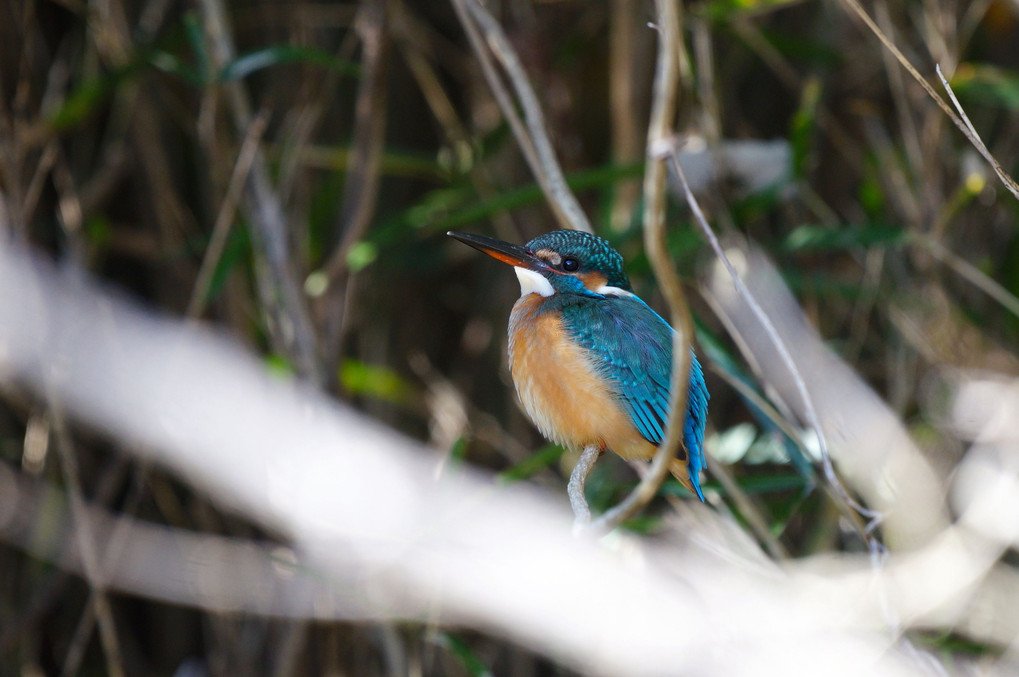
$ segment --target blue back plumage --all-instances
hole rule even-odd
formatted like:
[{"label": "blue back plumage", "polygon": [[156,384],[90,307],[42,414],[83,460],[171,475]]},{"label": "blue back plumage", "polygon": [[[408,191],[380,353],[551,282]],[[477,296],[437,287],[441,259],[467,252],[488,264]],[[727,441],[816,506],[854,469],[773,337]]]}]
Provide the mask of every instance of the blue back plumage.
[{"label": "blue back plumage", "polygon": [[[627,294],[592,298],[580,295],[558,294],[548,301],[559,307],[566,331],[592,354],[599,369],[616,387],[619,400],[640,434],[651,443],[658,445],[663,441],[669,408],[674,332],[667,322],[636,296]],[[703,442],[708,396],[701,366],[692,350],[683,441],[688,454],[687,459],[689,478],[700,500],[704,500],[699,481],[699,473],[704,467]]]}]

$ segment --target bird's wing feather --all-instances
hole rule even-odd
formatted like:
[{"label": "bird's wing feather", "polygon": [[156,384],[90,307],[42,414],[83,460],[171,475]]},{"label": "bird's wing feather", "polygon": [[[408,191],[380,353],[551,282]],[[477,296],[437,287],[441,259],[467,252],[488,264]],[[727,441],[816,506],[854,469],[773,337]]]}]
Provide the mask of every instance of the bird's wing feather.
[{"label": "bird's wing feather", "polygon": [[[635,295],[586,300],[564,307],[563,314],[565,328],[591,355],[597,368],[615,385],[618,398],[637,429],[644,438],[656,445],[662,443],[668,415],[673,346],[673,331],[667,322]],[[706,419],[708,395],[701,366],[692,351],[683,441],[689,455],[688,464],[690,478],[699,491],[698,474],[704,468],[703,438]]]}]

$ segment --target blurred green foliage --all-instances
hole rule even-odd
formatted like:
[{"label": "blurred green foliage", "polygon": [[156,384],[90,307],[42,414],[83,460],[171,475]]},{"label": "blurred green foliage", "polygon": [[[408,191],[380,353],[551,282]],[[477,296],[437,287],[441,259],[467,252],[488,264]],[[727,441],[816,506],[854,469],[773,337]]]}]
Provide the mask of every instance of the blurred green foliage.
[{"label": "blurred green foliage", "polygon": [[412,386],[396,372],[390,368],[374,365],[370,365],[356,359],[347,359],[341,364],[339,372],[339,380],[342,387],[352,395],[376,398],[383,401],[398,405],[404,405],[408,403],[414,390]]}]

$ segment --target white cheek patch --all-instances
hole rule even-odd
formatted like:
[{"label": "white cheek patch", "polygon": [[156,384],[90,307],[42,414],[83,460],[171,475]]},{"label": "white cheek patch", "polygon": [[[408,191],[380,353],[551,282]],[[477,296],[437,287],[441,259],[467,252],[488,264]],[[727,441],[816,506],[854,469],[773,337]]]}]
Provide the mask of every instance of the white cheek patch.
[{"label": "white cheek patch", "polygon": [[598,294],[605,296],[610,296],[629,297],[634,295],[630,292],[620,288],[608,285],[604,285],[593,291]]},{"label": "white cheek patch", "polygon": [[521,288],[521,297],[531,293],[536,293],[544,297],[549,297],[554,295],[555,291],[549,281],[542,275],[532,270],[520,267],[513,267],[518,278]]}]

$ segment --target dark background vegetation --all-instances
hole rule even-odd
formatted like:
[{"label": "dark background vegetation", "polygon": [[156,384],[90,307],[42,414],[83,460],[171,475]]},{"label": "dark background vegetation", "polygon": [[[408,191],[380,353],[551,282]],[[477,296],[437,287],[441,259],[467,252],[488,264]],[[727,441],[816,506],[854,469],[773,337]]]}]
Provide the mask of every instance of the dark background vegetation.
[{"label": "dark background vegetation", "polygon": [[[432,442],[452,460],[561,488],[569,462],[542,441],[518,409],[505,368],[505,320],[518,291],[510,271],[443,236],[452,227],[521,242],[557,226],[488,90],[451,6],[445,1],[375,0],[349,3],[197,0],[3,0],[0,4],[0,227],[8,238],[78,266],[162,314],[199,319],[263,355],[268,369],[294,372],[389,425]],[[959,132],[839,1],[704,0],[683,3],[687,56],[677,129],[716,146],[735,140],[782,140],[790,151],[780,184],[747,193],[739,175],[698,192],[715,228],[729,238],[753,240],[772,256],[820,333],[900,414],[936,466],[948,470],[962,452],[932,421],[927,380],[937,364],[1014,372],[1019,323],[1007,300],[1019,292],[1018,208]],[[297,637],[278,621],[217,616],[116,595],[110,597],[123,664],[111,666],[93,626],[87,584],[16,551],[0,547],[0,673],[5,674],[270,674],[399,674],[400,651],[419,674],[565,675],[568,671],[502,640],[426,627],[319,624]],[[635,289],[662,310],[642,247],[639,194],[655,47],[651,4],[637,0],[511,2],[491,6],[517,49],[541,102],[559,158],[597,232],[623,251]],[[1006,0],[877,2],[865,7],[928,80],[939,62],[991,151],[1014,176],[1019,146],[1019,6]],[[101,435],[74,429],[81,487],[88,500],[153,521],[224,534],[259,536],[257,529],[157,470],[137,466]],[[807,470],[782,462],[747,463],[728,468],[791,556],[860,547]],[[668,243],[687,280],[712,393],[709,436],[754,419],[718,373],[738,370],[738,354],[696,289],[712,255],[677,202],[670,209]],[[23,440],[47,416],[33,397],[7,388],[0,404],[0,457],[63,487],[67,470],[52,456],[26,460]],[[589,496],[599,510],[618,500],[637,480],[625,464],[605,458],[590,481]],[[949,635],[923,638],[936,651],[978,655],[997,651]],[[654,533],[663,502],[630,526]],[[709,475],[717,509],[728,510],[727,495]],[[273,286],[267,271],[285,272],[290,285]]]}]

